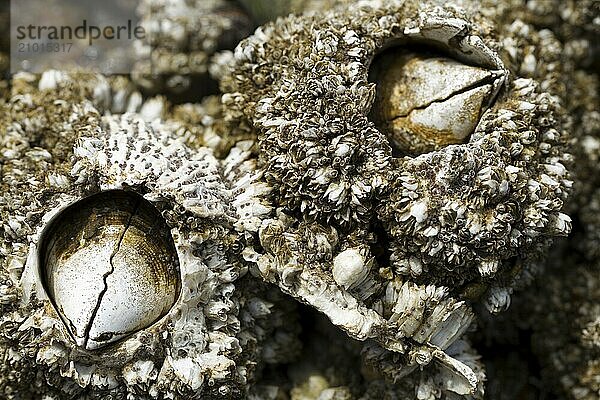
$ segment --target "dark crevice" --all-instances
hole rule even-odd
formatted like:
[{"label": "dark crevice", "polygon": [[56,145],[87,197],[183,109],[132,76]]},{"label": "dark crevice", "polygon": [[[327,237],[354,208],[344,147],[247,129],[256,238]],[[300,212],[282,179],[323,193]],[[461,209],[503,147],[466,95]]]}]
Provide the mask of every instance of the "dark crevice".
[{"label": "dark crevice", "polygon": [[390,240],[388,234],[383,225],[378,219],[373,223],[372,230],[375,236],[375,241],[370,244],[370,248],[371,252],[375,258],[378,267],[382,268],[391,267],[391,245]]},{"label": "dark crevice", "polygon": [[512,329],[501,325],[497,328],[507,328],[507,339],[487,341],[483,338],[475,339],[474,344],[485,363],[488,376],[486,388],[486,399],[495,400],[550,400],[548,388],[543,387],[540,373],[542,368],[532,350],[532,331],[525,329]]}]

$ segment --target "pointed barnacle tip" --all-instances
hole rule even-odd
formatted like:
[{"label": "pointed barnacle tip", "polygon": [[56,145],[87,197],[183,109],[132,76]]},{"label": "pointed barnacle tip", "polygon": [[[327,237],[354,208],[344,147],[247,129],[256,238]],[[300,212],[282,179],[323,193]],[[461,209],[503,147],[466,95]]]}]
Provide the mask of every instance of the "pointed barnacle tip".
[{"label": "pointed barnacle tip", "polygon": [[377,85],[375,100],[369,117],[381,131],[386,134],[394,151],[403,155],[416,155],[440,149],[448,145],[466,143],[476,128],[482,115],[493,103],[504,80],[504,71],[487,69],[483,67],[464,63],[448,56],[432,51],[413,50],[409,47],[405,48],[393,47],[378,55],[374,59],[369,72],[369,80]]},{"label": "pointed barnacle tip", "polygon": [[47,223],[41,235],[38,256],[38,267],[41,284],[76,345],[85,350],[96,350],[148,327],[167,314],[177,300],[180,284],[178,257],[175,246],[166,222],[156,208],[137,193],[120,190],[110,190],[86,197],[64,208]]}]

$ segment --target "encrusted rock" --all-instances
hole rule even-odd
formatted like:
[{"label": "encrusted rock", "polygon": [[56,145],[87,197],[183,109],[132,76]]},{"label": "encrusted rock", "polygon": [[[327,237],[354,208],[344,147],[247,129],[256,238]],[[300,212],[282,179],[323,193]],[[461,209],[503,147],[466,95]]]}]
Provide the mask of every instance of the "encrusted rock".
[{"label": "encrusted rock", "polygon": [[[155,70],[140,62],[131,79],[60,71],[14,75],[0,105],[0,358],[0,394],[9,399],[82,397],[93,398],[320,399],[483,399],[485,379],[503,379],[499,373],[486,378],[483,362],[466,334],[475,329],[478,317],[489,328],[497,313],[508,308],[514,290],[525,288],[538,275],[538,284],[518,299],[526,313],[547,387],[572,399],[595,399],[598,395],[597,231],[598,129],[594,1],[567,2],[562,13],[553,1],[390,1],[300,0],[288,3],[213,1],[146,1],[139,8],[150,36],[138,49],[145,55],[152,53]],[[545,268],[542,260],[556,237],[568,235],[572,225],[566,211],[577,216],[575,239]],[[209,74],[220,81],[223,95],[205,96],[217,88],[206,86]],[[254,22],[272,20],[229,51],[254,28]],[[576,197],[568,203],[574,176]]]},{"label": "encrusted rock", "polygon": [[[271,301],[279,302],[277,296],[266,296],[263,287],[244,283],[247,268],[239,255],[241,233],[258,229],[256,220],[269,209],[253,197],[264,185],[256,181],[248,151],[252,143],[239,143],[224,161],[217,160],[207,147],[190,148],[161,120],[148,123],[135,114],[103,115],[91,103],[99,98],[71,83],[61,87],[41,88],[13,96],[3,108],[1,130],[2,174],[0,204],[2,227],[0,350],[4,360],[0,372],[0,391],[5,398],[87,396],[94,398],[148,395],[161,398],[242,397],[262,362],[281,362],[294,353],[293,314],[286,318]],[[102,81],[102,77],[86,75],[86,82]],[[38,85],[45,86],[50,76],[44,75]],[[59,82],[74,82],[68,75]],[[139,256],[148,262],[132,261]],[[270,338],[279,329],[277,339]]]}]

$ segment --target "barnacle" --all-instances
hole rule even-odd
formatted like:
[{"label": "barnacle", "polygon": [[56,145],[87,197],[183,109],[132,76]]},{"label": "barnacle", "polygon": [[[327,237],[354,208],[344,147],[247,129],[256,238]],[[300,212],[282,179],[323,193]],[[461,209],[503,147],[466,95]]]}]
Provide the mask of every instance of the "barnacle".
[{"label": "barnacle", "polygon": [[[242,396],[265,350],[293,342],[293,323],[274,306],[278,296],[261,296],[263,287],[237,282],[247,269],[238,255],[239,232],[252,229],[257,213],[264,212],[251,193],[259,190],[246,166],[248,144],[240,143],[222,163],[205,147],[193,149],[182,144],[173,124],[148,123],[135,114],[103,115],[91,104],[95,94],[80,90],[71,90],[68,84],[59,90],[40,89],[13,96],[4,107],[1,217],[7,224],[3,227],[0,349],[5,360],[0,371],[0,392],[7,396],[76,396],[84,392],[96,397],[150,394],[196,398],[201,395]],[[293,353],[293,345],[270,358],[276,362]],[[276,341],[269,336],[276,330],[281,331]],[[87,82],[103,78],[87,76]],[[38,85],[49,80],[44,75]]]},{"label": "barnacle", "polygon": [[88,349],[94,349],[110,343],[148,326],[167,313],[175,302],[179,284],[179,274],[175,246],[166,225],[159,212],[149,203],[141,197],[125,191],[106,191],[83,199],[63,210],[47,226],[40,244],[39,264],[44,285],[59,314],[78,345]]},{"label": "barnacle", "polygon": [[[598,122],[594,1],[567,2],[561,14],[555,2],[406,0],[174,1],[143,0],[139,10],[149,37],[137,45],[141,57],[132,76],[105,77],[84,71],[13,75],[0,97],[0,323],[0,398],[215,398],[265,400],[482,399],[485,380],[492,380],[490,398],[516,397],[525,378],[514,380],[480,343],[492,336],[510,336],[510,331],[496,328],[515,291],[528,286],[538,274],[538,285],[516,296],[517,324],[536,340],[530,355],[544,368],[541,377],[553,391],[569,398],[597,399],[598,389],[597,208]],[[572,230],[566,211],[575,216],[576,238],[551,252],[555,260],[542,262],[553,240]],[[510,349],[520,373],[532,367],[519,358],[523,343]],[[222,93],[217,95],[213,80],[219,80]]]},{"label": "barnacle", "polygon": [[[514,283],[556,236],[568,234],[571,219],[561,211],[572,185],[565,165],[569,162],[561,101],[552,90],[546,93],[535,79],[521,77],[498,47],[498,40],[490,31],[491,23],[475,9],[458,10],[425,3],[407,2],[342,9],[321,15],[292,16],[265,26],[235,48],[235,62],[221,81],[226,114],[254,128],[260,149],[259,164],[273,190],[269,199],[277,210],[273,218],[264,220],[259,231],[260,246],[247,249],[246,259],[255,263],[263,279],[277,284],[283,291],[316,308],[355,339],[372,340],[387,351],[408,357],[407,362],[394,364],[400,377],[434,360],[431,370],[451,371],[454,393],[481,397],[479,369],[451,356],[451,349],[474,320],[471,303],[482,304],[492,313],[507,308]],[[428,107],[448,107],[448,115],[463,116],[461,100],[471,104],[463,109],[475,113],[451,135],[432,131],[436,124]],[[383,128],[381,114],[398,111],[392,118],[423,109],[431,116],[423,130],[413,121],[402,120],[401,132]],[[424,57],[422,47],[442,56]]]},{"label": "barnacle", "polygon": [[466,142],[478,123],[481,115],[492,103],[504,79],[502,71],[489,71],[479,67],[465,65],[449,58],[432,55],[409,52],[404,53],[393,48],[379,56],[373,62],[370,69],[370,79],[377,84],[377,93],[371,111],[373,121],[388,137],[393,148],[401,153],[416,154],[432,151],[451,144],[458,144]]}]

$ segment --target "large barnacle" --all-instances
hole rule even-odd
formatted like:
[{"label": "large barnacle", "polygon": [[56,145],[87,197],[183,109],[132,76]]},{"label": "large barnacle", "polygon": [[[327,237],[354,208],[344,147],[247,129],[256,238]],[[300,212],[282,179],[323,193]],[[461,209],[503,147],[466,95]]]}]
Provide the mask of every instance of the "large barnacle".
[{"label": "large barnacle", "polygon": [[376,98],[371,109],[372,120],[389,138],[393,149],[401,153],[416,154],[437,150],[448,145],[465,143],[474,131],[484,111],[491,105],[504,81],[504,70],[487,70],[480,67],[463,64],[447,57],[403,51],[393,47],[377,57],[371,66],[369,78],[377,84]]},{"label": "large barnacle", "polygon": [[[28,95],[16,95],[3,107],[2,138],[2,196],[0,214],[11,229],[3,229],[1,283],[0,352],[5,356],[0,371],[0,393],[36,398],[53,392],[60,398],[87,394],[95,396],[136,396],[141,393],[158,393],[163,397],[196,398],[201,395],[241,398],[263,361],[262,351],[284,348],[264,362],[281,362],[294,353],[293,314],[286,315],[275,305],[283,300],[242,279],[247,268],[239,256],[239,232],[256,230],[258,215],[268,209],[252,196],[263,186],[254,179],[247,163],[249,143],[238,143],[226,160],[218,161],[207,147],[188,148],[176,133],[181,126],[172,121],[147,123],[137,114],[103,115],[90,103],[94,93],[72,89],[72,76],[68,74],[51,89],[28,88]],[[96,76],[86,76],[86,82],[103,80]],[[47,84],[49,77],[44,75],[38,84]]]},{"label": "large barnacle", "polygon": [[79,346],[88,349],[94,349],[113,342],[148,326],[167,313],[174,304],[179,291],[179,274],[175,246],[166,223],[158,211],[147,201],[132,192],[120,191],[106,191],[80,200],[63,211],[46,227],[40,247],[40,272],[49,295],[71,334]]},{"label": "large barnacle", "polygon": [[491,30],[491,23],[474,6],[463,9],[437,7],[427,2],[393,2],[290,18],[271,24],[244,41],[235,49],[235,63],[223,80],[225,115],[253,127],[258,137],[260,167],[273,190],[269,198],[278,213],[263,222],[259,234],[261,248],[247,249],[246,258],[256,263],[262,277],[326,315],[355,339],[375,341],[386,351],[402,355],[396,371],[402,376],[429,363],[432,382],[448,381],[435,374],[451,373],[449,392],[480,397],[480,378],[474,367],[452,356],[451,350],[474,319],[472,304],[481,304],[494,313],[507,308],[515,279],[543,252],[553,237],[567,235],[571,219],[560,211],[572,185],[565,166],[569,160],[563,126],[564,111],[558,98],[545,92],[537,80],[522,77],[520,70],[512,69]]}]

